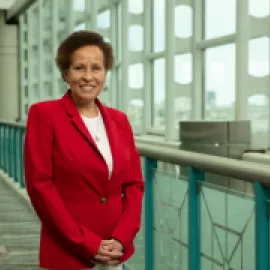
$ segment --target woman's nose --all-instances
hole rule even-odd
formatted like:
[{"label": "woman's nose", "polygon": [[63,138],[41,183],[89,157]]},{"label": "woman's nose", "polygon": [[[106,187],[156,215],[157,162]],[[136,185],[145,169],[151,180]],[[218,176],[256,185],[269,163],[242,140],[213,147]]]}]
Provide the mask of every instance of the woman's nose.
[{"label": "woman's nose", "polygon": [[93,74],[91,70],[86,70],[86,72],[84,74],[84,79],[89,80],[93,79],[94,75],[93,77]]}]

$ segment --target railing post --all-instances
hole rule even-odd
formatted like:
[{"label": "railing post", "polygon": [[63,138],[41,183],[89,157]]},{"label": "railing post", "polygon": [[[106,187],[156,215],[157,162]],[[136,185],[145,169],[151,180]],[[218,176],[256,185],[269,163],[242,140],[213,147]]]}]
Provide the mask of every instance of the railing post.
[{"label": "railing post", "polygon": [[188,186],[189,202],[189,270],[200,270],[200,196],[198,188],[198,180],[204,181],[204,172],[197,170],[193,168],[189,168]]},{"label": "railing post", "polygon": [[4,150],[5,148],[4,155],[4,170],[7,175],[8,173],[8,139],[7,141],[8,135],[8,127],[6,124],[4,127],[5,140],[4,141]]},{"label": "railing post", "polygon": [[0,169],[3,169],[3,157],[4,153],[3,144],[3,127],[1,123],[0,125]]},{"label": "railing post", "polygon": [[145,227],[145,269],[148,270],[154,270],[154,216],[154,192],[153,188],[154,184],[154,171],[157,167],[157,161],[155,160],[150,159],[146,157],[145,160],[145,223],[144,221]]},{"label": "railing post", "polygon": [[23,188],[25,187],[24,178],[24,156],[23,152],[24,144],[24,129],[22,128],[20,128],[19,137],[19,151],[20,163],[19,161],[20,165],[20,187]]},{"label": "railing post", "polygon": [[255,184],[255,250],[256,270],[269,270],[269,213],[268,204],[267,200],[269,199],[269,189],[264,186],[261,183],[257,182]]},{"label": "railing post", "polygon": [[14,180],[17,184],[18,180],[18,145],[17,141],[18,142],[17,138],[18,132],[18,128],[15,127],[14,129],[13,140],[13,150],[14,156],[13,154],[14,170]]}]

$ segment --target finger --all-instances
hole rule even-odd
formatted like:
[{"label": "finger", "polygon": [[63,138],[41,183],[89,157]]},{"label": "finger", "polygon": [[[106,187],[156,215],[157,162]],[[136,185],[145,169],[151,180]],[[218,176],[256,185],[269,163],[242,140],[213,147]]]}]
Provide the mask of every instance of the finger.
[{"label": "finger", "polygon": [[107,246],[103,245],[102,247],[104,250],[109,251],[113,249],[113,247],[111,246]]},{"label": "finger", "polygon": [[113,251],[109,252],[111,258],[113,259],[117,259],[121,257],[122,255],[123,257],[123,253],[121,251],[117,250],[111,250]]},{"label": "finger", "polygon": [[117,259],[122,256],[123,256],[123,252],[120,251],[116,249],[114,249],[110,251],[104,250],[106,249],[101,248],[98,253],[97,255],[105,257],[108,257],[112,259]]},{"label": "finger", "polygon": [[110,240],[102,240],[101,243],[102,246],[109,246],[114,244],[114,240],[112,239]]},{"label": "finger", "polygon": [[111,260],[111,257],[107,256],[104,256],[99,254],[95,256],[94,259],[95,261],[99,261],[105,263]]},{"label": "finger", "polygon": [[106,263],[108,265],[118,265],[119,263],[119,261],[117,260],[111,260]]},{"label": "finger", "polygon": [[94,260],[89,261],[93,264],[105,264],[101,262],[102,261]]},{"label": "finger", "polygon": [[104,247],[101,247],[97,255],[106,256],[107,257],[111,257],[111,251],[103,248]]}]

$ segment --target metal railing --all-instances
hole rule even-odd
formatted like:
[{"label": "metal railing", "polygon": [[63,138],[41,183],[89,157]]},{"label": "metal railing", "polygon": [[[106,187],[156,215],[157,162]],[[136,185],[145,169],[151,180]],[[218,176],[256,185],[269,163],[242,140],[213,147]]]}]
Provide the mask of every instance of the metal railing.
[{"label": "metal railing", "polygon": [[[136,142],[137,148],[141,156],[144,157],[144,171],[146,190],[144,201],[144,242],[145,244],[144,269],[148,270],[161,269],[156,264],[156,255],[155,233],[156,229],[155,220],[156,209],[155,204],[155,184],[157,169],[157,164],[159,161],[188,167],[187,186],[188,205],[187,209],[188,221],[188,266],[184,269],[195,270],[208,270],[201,267],[201,261],[202,253],[200,240],[202,236],[201,233],[201,192],[202,194],[201,184],[204,180],[205,176],[205,171],[219,175],[236,178],[247,181],[254,184],[254,212],[255,210],[254,225],[255,229],[254,234],[255,265],[249,268],[259,270],[269,270],[269,213],[268,209],[269,205],[270,193],[267,187],[270,183],[270,166],[241,160],[237,160],[179,150],[175,150],[168,147],[157,146]],[[20,187],[24,187],[23,168],[23,153],[24,125],[0,121],[0,167],[14,179],[14,181],[20,183]],[[239,270],[235,268],[227,268],[231,269]]]}]

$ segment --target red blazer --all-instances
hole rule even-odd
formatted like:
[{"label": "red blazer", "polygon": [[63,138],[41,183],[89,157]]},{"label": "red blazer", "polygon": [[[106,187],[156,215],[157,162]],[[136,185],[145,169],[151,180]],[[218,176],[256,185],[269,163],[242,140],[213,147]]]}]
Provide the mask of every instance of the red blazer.
[{"label": "red blazer", "polygon": [[119,240],[124,246],[124,254],[120,262],[127,260],[134,252],[133,241],[140,227],[141,210],[144,185],[141,172],[140,159],[135,147],[132,130],[125,114],[115,109],[105,107],[97,99],[97,104],[104,119],[113,157],[113,171],[110,181],[108,177],[108,170],[105,161],[96,146],[81,118],[77,109],[68,91],[61,99],[41,102],[32,105],[29,111],[26,130],[24,154],[26,187],[33,206],[41,221],[40,258],[40,266],[45,268],[62,269],[82,269],[94,267],[90,261],[97,253],[102,239],[113,237]]}]

